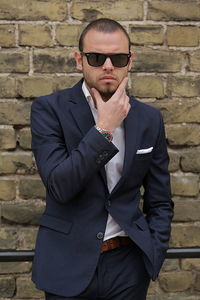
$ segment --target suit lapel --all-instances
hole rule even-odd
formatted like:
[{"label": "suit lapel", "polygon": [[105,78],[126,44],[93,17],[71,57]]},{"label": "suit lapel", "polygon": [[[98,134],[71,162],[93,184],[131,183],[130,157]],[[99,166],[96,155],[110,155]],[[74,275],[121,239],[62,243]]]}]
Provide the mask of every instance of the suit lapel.
[{"label": "suit lapel", "polygon": [[124,122],[125,140],[125,150],[124,163],[122,175],[123,177],[128,171],[134,156],[136,153],[138,145],[138,140],[139,120],[139,116],[137,112],[137,104],[131,97],[131,108]]},{"label": "suit lapel", "polygon": [[95,125],[95,123],[91,110],[82,90],[82,80],[79,82],[73,87],[72,92],[72,97],[70,100],[70,109],[74,119],[79,129],[83,136],[89,131],[91,127]]},{"label": "suit lapel", "polygon": [[126,178],[126,174],[127,175],[132,164],[131,163],[135,154],[137,150],[139,141],[138,142],[139,117],[137,111],[137,102],[132,99],[134,98],[130,98],[131,109],[130,110],[125,120],[124,121],[125,144],[125,148],[124,161],[122,175],[119,181],[115,187],[114,188],[111,194],[117,191],[118,189],[123,183]]},{"label": "suit lapel", "polygon": [[[73,87],[72,92],[72,97],[70,101],[70,109],[74,120],[75,120],[76,124],[80,131],[83,137],[95,124],[95,120],[94,119],[89,105],[87,99],[86,99],[82,90],[82,86],[83,80],[81,80]],[[101,168],[100,173],[106,186],[107,186],[107,182],[105,168]]]}]

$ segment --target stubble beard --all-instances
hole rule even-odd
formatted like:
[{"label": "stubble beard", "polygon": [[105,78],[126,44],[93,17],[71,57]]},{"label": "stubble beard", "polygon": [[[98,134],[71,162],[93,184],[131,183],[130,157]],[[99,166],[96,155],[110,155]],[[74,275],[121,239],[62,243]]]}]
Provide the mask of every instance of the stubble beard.
[{"label": "stubble beard", "polygon": [[100,92],[99,90],[99,92],[101,96],[103,101],[106,102],[110,99],[115,92],[116,91],[110,92]]},{"label": "stubble beard", "polygon": [[118,87],[119,86],[115,87],[114,87],[110,84],[109,83],[102,87],[101,87],[97,84],[98,85],[94,84],[88,84],[87,82],[87,85],[90,89],[94,87],[96,89],[97,89],[101,96],[103,101],[107,102],[113,95],[116,91]]}]

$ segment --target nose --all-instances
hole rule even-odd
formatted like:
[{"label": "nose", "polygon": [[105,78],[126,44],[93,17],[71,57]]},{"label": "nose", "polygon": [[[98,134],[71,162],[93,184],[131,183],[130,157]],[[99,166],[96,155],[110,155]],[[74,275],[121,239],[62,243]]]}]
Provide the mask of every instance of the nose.
[{"label": "nose", "polygon": [[110,58],[108,57],[107,57],[103,65],[103,70],[113,70],[114,68],[113,64],[112,63]]}]

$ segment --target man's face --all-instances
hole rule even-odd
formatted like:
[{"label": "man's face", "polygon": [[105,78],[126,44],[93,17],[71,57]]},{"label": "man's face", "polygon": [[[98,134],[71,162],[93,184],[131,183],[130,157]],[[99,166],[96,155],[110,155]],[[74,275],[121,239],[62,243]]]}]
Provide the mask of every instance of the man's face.
[{"label": "man's face", "polygon": [[[122,80],[126,77],[128,72],[131,68],[132,63],[133,55],[131,57],[129,62],[127,66],[121,68],[117,67],[114,67],[110,59],[111,58],[107,58],[102,66],[96,67],[90,66],[87,61],[86,57],[81,55],[77,50],[75,53],[75,57],[77,65],[77,69],[82,70],[84,78],[89,91],[94,87],[99,91],[103,99],[106,101],[110,98],[117,89]],[[83,48],[83,52],[93,52],[109,54],[125,53],[129,54],[129,49],[128,40],[124,32],[120,30],[110,33],[101,32],[96,30],[92,29],[86,35],[84,39]]]}]

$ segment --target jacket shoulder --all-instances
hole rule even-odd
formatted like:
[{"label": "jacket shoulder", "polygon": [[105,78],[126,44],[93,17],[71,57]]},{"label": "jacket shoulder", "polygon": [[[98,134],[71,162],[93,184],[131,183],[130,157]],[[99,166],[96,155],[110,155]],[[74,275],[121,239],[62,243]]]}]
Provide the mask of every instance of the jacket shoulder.
[{"label": "jacket shoulder", "polygon": [[140,101],[133,97],[131,97],[132,102],[133,104],[133,108],[135,107],[140,115],[146,119],[146,118],[155,119],[162,119],[162,116],[160,111],[152,105],[148,104],[145,103]]}]

